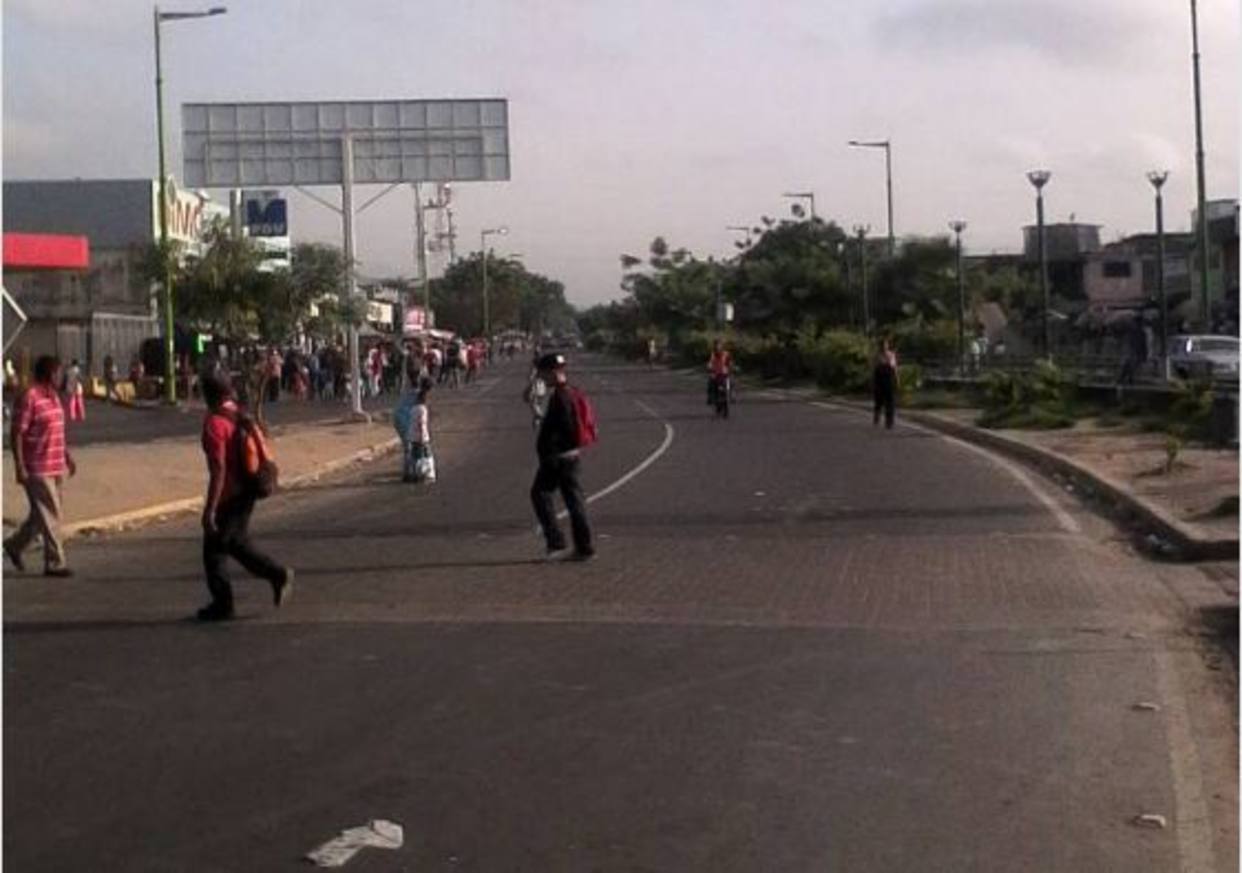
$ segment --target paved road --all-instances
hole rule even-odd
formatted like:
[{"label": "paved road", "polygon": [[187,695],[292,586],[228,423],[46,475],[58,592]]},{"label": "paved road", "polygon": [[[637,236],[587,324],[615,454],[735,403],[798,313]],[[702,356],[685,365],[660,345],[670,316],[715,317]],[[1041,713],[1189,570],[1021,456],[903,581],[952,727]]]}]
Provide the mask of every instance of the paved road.
[{"label": "paved road", "polygon": [[[349,870],[710,871],[1154,871],[1227,869],[1236,855],[1236,747],[1228,703],[1187,633],[1182,592],[1193,589],[1196,570],[1149,564],[1128,553],[1116,533],[1032,479],[970,449],[912,428],[878,433],[858,414],[757,392],[744,394],[729,423],[709,418],[699,378],[591,360],[579,377],[598,403],[603,438],[585,463],[601,555],[591,565],[542,565],[526,495],[534,465],[518,366],[496,368],[472,390],[438,396],[434,423],[442,481],[430,489],[402,486],[390,458],[347,478],[268,502],[257,525],[261,542],[299,566],[297,600],[274,614],[261,584],[239,583],[241,622],[206,628],[184,621],[203,597],[191,520],[71,546],[80,580],[5,577],[4,856],[13,870],[299,870],[299,857],[342,829],[385,817],[405,826],[405,848],[359,854]],[[1145,831],[1130,823],[1140,813],[1165,815],[1169,827]]]}]

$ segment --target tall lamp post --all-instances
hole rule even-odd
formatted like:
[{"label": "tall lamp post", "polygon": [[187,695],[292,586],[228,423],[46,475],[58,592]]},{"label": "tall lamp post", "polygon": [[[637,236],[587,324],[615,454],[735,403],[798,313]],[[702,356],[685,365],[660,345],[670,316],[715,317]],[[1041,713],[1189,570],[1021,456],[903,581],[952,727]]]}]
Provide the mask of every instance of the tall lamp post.
[{"label": "tall lamp post", "polygon": [[1208,255],[1208,220],[1206,207],[1205,166],[1201,104],[1200,61],[1197,21],[1197,0],[1191,0],[1192,50],[1196,151],[1198,221],[1197,226],[1197,246],[1199,250],[1199,266],[1201,289],[1202,325],[1205,332],[1210,332],[1211,324]]},{"label": "tall lamp post", "polygon": [[[786,192],[782,194],[782,197],[799,200],[808,200],[810,205],[810,217],[813,222],[816,218],[815,199],[814,192]],[[799,205],[795,204],[794,209],[794,214],[798,216]]]},{"label": "tall lamp post", "polygon": [[891,162],[891,140],[864,141],[852,140],[847,145],[858,148],[881,148],[885,150],[886,174],[887,213],[888,237],[888,254],[890,259],[894,257],[895,251],[895,240],[893,220],[893,196]]},{"label": "tall lamp post", "polygon": [[1162,372],[1168,378],[1168,317],[1165,275],[1165,250],[1163,216],[1162,188],[1168,177],[1168,171],[1150,171],[1146,177],[1155,190],[1155,213],[1157,240],[1157,287],[1160,309],[1160,349]]},{"label": "tall lamp post", "polygon": [[1042,312],[1042,350],[1044,358],[1050,358],[1050,329],[1049,322],[1050,300],[1047,265],[1047,256],[1044,219],[1044,207],[1042,189],[1052,176],[1049,170],[1033,170],[1027,173],[1027,177],[1037,192],[1037,230],[1041,293],[1043,305]]},{"label": "tall lamp post", "polygon": [[871,228],[867,225],[858,224],[853,228],[857,238],[859,254],[864,328],[864,334],[870,336],[871,332],[871,322],[866,253],[866,235]]},{"label": "tall lamp post", "polygon": [[966,352],[965,341],[965,306],[964,277],[962,267],[962,242],[961,235],[967,226],[967,222],[960,220],[954,220],[949,223],[949,227],[954,231],[956,239],[956,275],[958,290],[958,354],[959,366],[965,371]]},{"label": "tall lamp post", "polygon": [[490,341],[490,309],[488,279],[488,256],[486,238],[490,235],[505,235],[509,232],[507,226],[502,226],[495,228],[483,229],[480,234],[481,242],[483,298],[483,333],[484,339]]},{"label": "tall lamp post", "polygon": [[173,269],[168,250],[168,228],[163,96],[162,56],[161,51],[161,26],[162,22],[210,17],[225,14],[227,7],[212,7],[205,11],[185,12],[162,12],[157,5],[153,11],[155,63],[156,70],[157,130],[159,174],[158,185],[158,208],[164,292],[165,350],[165,397],[167,404],[177,403],[174,328]]}]

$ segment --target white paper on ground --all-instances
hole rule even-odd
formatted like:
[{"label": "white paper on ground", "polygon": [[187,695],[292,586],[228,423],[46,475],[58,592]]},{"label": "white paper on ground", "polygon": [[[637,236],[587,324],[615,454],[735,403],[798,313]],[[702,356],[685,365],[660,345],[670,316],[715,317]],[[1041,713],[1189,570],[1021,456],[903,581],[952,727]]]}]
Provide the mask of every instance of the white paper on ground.
[{"label": "white paper on ground", "polygon": [[401,825],[385,820],[373,820],[366,825],[345,830],[338,836],[307,854],[306,859],[321,867],[341,867],[363,848],[370,847],[396,850],[403,846],[403,829]]}]

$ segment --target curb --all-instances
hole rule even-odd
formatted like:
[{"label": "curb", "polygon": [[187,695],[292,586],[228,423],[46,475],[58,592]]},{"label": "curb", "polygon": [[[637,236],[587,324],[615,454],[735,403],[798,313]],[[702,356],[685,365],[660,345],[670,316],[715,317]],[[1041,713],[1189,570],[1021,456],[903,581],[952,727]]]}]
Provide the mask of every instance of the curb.
[{"label": "curb", "polygon": [[[1044,472],[1052,472],[1069,479],[1087,483],[1092,490],[1106,498],[1172,545],[1184,561],[1234,560],[1239,556],[1239,538],[1211,539],[1199,537],[1164,509],[1127,490],[1122,484],[1075,461],[1050,451],[993,431],[954,421],[924,411],[904,411],[901,416],[913,423],[1012,457]],[[871,413],[870,407],[852,401],[823,396],[820,401],[855,411]]]},{"label": "curb", "polygon": [[938,431],[1009,455],[1038,468],[1057,473],[1067,478],[1087,483],[1093,490],[1112,502],[1163,539],[1169,542],[1185,560],[1194,561],[1236,559],[1239,551],[1239,538],[1212,539],[1200,537],[1165,509],[1131,492],[1122,484],[1069,458],[1005,435],[953,421],[925,412],[906,412],[905,417],[910,421]]},{"label": "curb", "polygon": [[[85,535],[93,535],[117,532],[155,518],[200,510],[203,504],[203,497],[181,499],[62,526],[62,538],[68,539]],[[388,454],[400,446],[400,441],[396,436],[387,440],[354,452],[349,455],[326,462],[306,472],[293,477],[281,483],[278,493],[299,489],[315,482],[324,477],[354,464],[369,461]]]}]

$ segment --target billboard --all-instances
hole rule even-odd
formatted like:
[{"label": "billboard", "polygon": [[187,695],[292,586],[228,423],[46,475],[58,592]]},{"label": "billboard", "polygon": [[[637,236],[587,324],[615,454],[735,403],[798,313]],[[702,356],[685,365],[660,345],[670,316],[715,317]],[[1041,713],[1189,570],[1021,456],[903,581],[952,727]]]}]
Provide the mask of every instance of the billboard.
[{"label": "billboard", "polygon": [[183,104],[182,113],[184,176],[189,187],[287,186],[342,185],[344,141],[347,136],[352,143],[354,183],[446,182],[451,181],[504,181],[509,179],[508,105],[506,99],[476,99],[468,100],[425,100]]}]

